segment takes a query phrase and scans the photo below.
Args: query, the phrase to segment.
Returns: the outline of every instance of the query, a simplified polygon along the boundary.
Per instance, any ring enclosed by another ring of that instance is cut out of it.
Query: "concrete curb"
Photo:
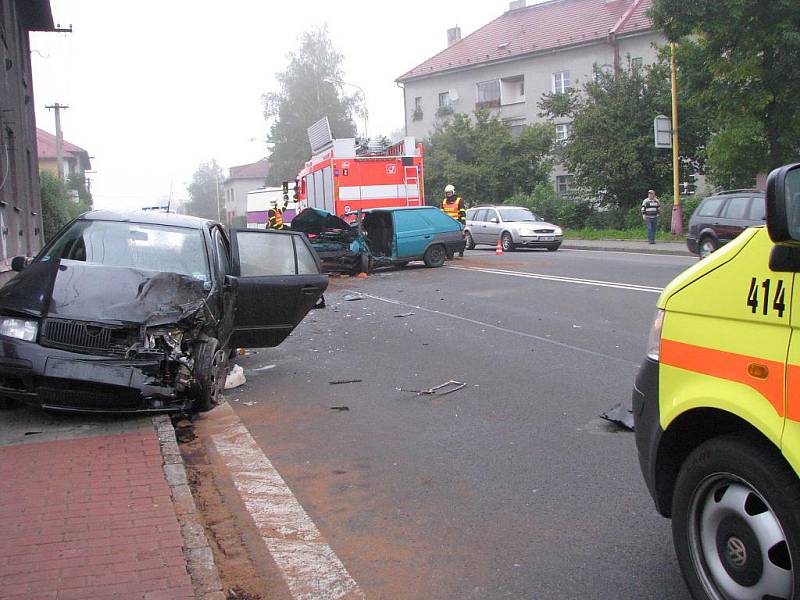
[[[183,540],[183,552],[197,600],[225,600],[225,596],[213,555],[198,515],[197,508],[189,486],[183,461],[177,442],[174,429],[170,417],[166,415],[156,415],[152,420],[158,436],[163,460],[163,470],[170,489],[173,505],[180,527]]]
[[[696,256],[689,252],[686,248],[666,248],[662,246],[654,248],[642,247],[644,248],[625,246],[610,240],[607,244],[599,245],[584,244],[574,241],[564,241],[560,247],[566,249],[584,250],[605,251],[624,252],[648,254],[662,255],[685,256],[689,257]]]

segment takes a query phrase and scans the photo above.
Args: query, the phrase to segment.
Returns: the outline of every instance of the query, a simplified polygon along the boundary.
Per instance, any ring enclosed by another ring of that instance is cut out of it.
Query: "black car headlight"
[[[35,341],[38,333],[38,321],[34,320],[9,317],[0,317],[0,336],[4,336],[27,341]]]

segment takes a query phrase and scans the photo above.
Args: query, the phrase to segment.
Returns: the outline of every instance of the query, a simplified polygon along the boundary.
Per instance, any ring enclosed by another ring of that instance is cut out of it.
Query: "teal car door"
[[[433,237],[433,227],[417,210],[398,210],[393,212],[394,225],[397,253],[396,258],[400,259],[418,257],[422,256]]]

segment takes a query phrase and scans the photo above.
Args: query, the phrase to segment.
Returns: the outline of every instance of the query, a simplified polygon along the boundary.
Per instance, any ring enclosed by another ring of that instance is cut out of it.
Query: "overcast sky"
[[[97,207],[139,208],[169,197],[171,185],[174,198],[186,198],[186,185],[201,162],[216,158],[223,167],[254,162],[265,155],[266,126],[260,95],[276,88],[274,74],[285,69],[287,52],[297,47],[300,32],[327,23],[334,46],[345,55],[345,80],[365,88],[371,134],[389,134],[404,126],[402,93],[394,82],[395,78],[446,47],[446,29],[459,24],[463,37],[507,10],[508,1],[415,0],[393,3],[370,0],[317,1],[197,0],[50,0],[56,22],[74,29],[72,34],[36,33],[31,35],[37,126],[54,133],[54,116],[44,105],[58,102],[70,106],[62,115],[64,138],[86,149],[93,158],[92,189]]]

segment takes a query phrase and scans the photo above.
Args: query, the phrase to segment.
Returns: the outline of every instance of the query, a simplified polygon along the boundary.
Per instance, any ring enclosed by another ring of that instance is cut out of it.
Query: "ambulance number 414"
[[[752,314],[757,313],[760,304],[762,308],[762,315],[768,316],[770,308],[777,312],[779,318],[782,318],[785,310],[785,289],[783,280],[779,279],[775,282],[774,295],[770,295],[773,281],[768,278],[759,283],[758,278],[752,277],[747,298],[747,306],[751,307]]]

